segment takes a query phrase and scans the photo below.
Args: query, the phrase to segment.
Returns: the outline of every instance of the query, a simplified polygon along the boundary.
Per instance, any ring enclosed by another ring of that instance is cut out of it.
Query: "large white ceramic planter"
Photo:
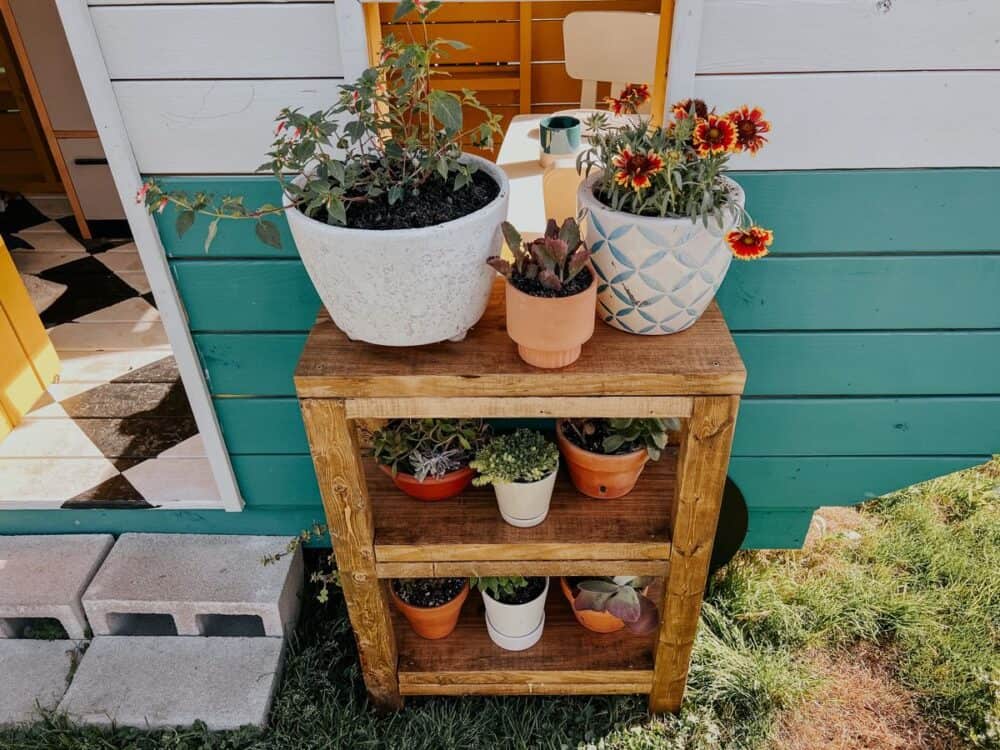
[[[524,650],[534,645],[541,637],[544,627],[545,607],[549,586],[548,578],[546,578],[545,588],[537,598],[527,603],[515,605],[504,604],[493,599],[483,591],[482,596],[486,610],[485,614],[488,632],[494,643],[504,649],[514,651]]]
[[[536,526],[544,521],[548,512],[558,470],[558,462],[556,467],[548,476],[535,482],[513,483],[493,483],[501,517],[510,525],[522,528]]]
[[[293,209],[286,211],[292,235],[308,274],[335,324],[352,339],[388,346],[412,346],[462,338],[484,313],[495,273],[485,262],[489,256],[499,254],[501,244],[500,223],[506,219],[510,186],[504,172],[494,164],[474,155],[463,157],[496,180],[501,192],[490,204],[467,216],[434,226],[401,230],[367,230],[338,227],[314,220]]]
[[[711,219],[707,228],[702,222],[694,223],[690,219],[645,217],[612,210],[594,198],[593,187],[602,174],[596,171],[581,183],[578,192],[578,207],[585,225],[584,238],[592,253],[592,263],[598,275],[598,315],[603,322],[632,334],[658,335],[679,332],[693,325],[712,301],[728,270],[732,257],[724,236],[736,224],[736,217],[731,215],[729,225],[721,229]],[[743,206],[744,192],[735,182],[724,178],[736,193],[738,205]]]

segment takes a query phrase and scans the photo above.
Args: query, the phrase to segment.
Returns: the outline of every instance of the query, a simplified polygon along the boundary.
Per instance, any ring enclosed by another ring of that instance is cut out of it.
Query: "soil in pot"
[[[604,455],[623,455],[632,453],[645,446],[639,441],[627,442],[621,445],[617,450],[610,452],[604,451],[604,440],[610,435],[607,426],[604,422],[594,421],[595,431],[591,435],[581,434],[571,428],[565,423],[560,423],[560,432],[565,438],[578,447],[589,452]]]
[[[586,291],[592,282],[593,274],[589,268],[584,268],[572,279],[558,291],[550,289],[544,286],[536,279],[529,279],[516,273],[512,275],[509,283],[519,290],[534,297],[553,298],[569,297]]]
[[[412,606],[428,608],[441,606],[454,599],[466,586],[467,578],[443,578],[411,579],[404,588],[399,580],[393,580],[392,584],[394,592],[403,602]]]
[[[506,594],[502,592],[497,597],[489,596],[502,604],[515,605],[525,604],[532,601],[538,597],[545,589],[547,579],[544,577],[527,577],[527,585],[517,589],[512,594]]]
[[[355,229],[382,230],[409,229],[433,226],[457,219],[475,212],[489,204],[499,195],[500,187],[488,174],[481,170],[472,174],[472,181],[465,188],[455,191],[453,187],[453,180],[446,181],[436,175],[423,185],[420,192],[390,206],[386,194],[364,202],[351,204],[347,212],[347,227]],[[328,218],[324,208],[310,218],[326,223]]]
[[[392,581],[390,589],[396,607],[404,614],[413,630],[421,637],[429,639],[439,639],[448,636],[456,627],[463,604],[469,593],[468,579],[463,578],[441,578],[437,579],[409,579],[405,586],[398,580]]]

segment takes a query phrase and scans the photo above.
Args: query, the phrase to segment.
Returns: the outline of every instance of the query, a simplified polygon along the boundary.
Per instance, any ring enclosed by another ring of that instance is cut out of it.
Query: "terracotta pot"
[[[583,344],[593,336],[595,325],[597,291],[596,274],[591,270],[592,280],[590,286],[584,291],[568,297],[549,298],[532,296],[519,290],[510,283],[506,283],[506,320],[508,334],[517,344],[520,357],[526,362],[536,367],[549,369],[564,367],[576,361],[580,356]]]
[[[619,498],[629,493],[634,487],[649,457],[645,448],[630,453],[617,455],[607,455],[591,452],[578,447],[565,437],[563,433],[564,420],[560,420],[556,427],[558,445],[566,461],[572,482],[580,492],[590,497],[601,499]]]
[[[420,636],[426,639],[440,639],[449,636],[457,625],[462,606],[469,593],[469,585],[467,580],[462,590],[454,599],[442,605],[435,607],[421,607],[408,604],[399,597],[390,582],[389,590],[394,604],[406,618],[414,631]]]
[[[393,476],[390,468],[380,464],[381,469],[392,478],[397,488],[414,498],[425,501],[437,501],[452,498],[464,491],[470,484],[475,474],[474,470],[468,467],[447,473],[439,478],[428,477],[421,481],[411,474],[398,472]]]
[[[576,619],[583,627],[594,632],[603,633],[617,632],[625,627],[625,623],[619,618],[609,613],[586,610],[579,611],[574,608],[575,597],[566,577],[561,577],[560,581],[562,590],[571,608]]]

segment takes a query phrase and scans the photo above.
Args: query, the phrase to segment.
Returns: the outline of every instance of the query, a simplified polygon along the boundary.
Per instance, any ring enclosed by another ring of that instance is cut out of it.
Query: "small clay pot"
[[[389,588],[392,599],[395,605],[406,618],[414,631],[421,637],[434,640],[444,638],[451,634],[457,625],[462,606],[469,593],[469,585],[467,580],[464,587],[454,599],[442,605],[435,607],[421,607],[408,604],[399,597],[390,582]]]
[[[564,436],[563,431],[564,420],[560,420],[556,427],[558,445],[566,461],[572,482],[579,491],[588,496],[599,499],[608,499],[619,498],[629,493],[634,487],[649,457],[647,450],[643,448],[630,453],[615,455],[600,454],[585,450],[577,446]]]
[[[439,478],[428,477],[421,481],[411,474],[397,472],[394,477],[390,467],[380,465],[381,469],[391,477],[396,487],[411,497],[424,501],[436,501],[448,499],[457,496],[469,486],[475,474],[474,470],[468,467],[447,473]]]
[[[560,582],[562,591],[570,605],[576,619],[583,627],[594,632],[603,633],[617,632],[625,627],[625,623],[619,618],[607,612],[602,612],[587,610],[578,610],[574,608],[575,597],[566,577],[561,577]]]
[[[568,297],[537,297],[524,293],[508,282],[506,286],[506,322],[508,334],[518,346],[518,353],[525,362],[536,367],[550,369],[568,366],[579,358],[583,345],[592,337],[595,327],[597,290],[596,273],[591,270],[591,285],[583,291]]]

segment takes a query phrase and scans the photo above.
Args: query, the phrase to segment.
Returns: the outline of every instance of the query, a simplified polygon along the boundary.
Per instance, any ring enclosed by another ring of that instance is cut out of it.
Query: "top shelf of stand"
[[[686,331],[672,335],[644,336],[629,334],[599,323],[577,363],[559,370],[542,370],[523,363],[506,332],[502,280],[497,278],[486,313],[463,341],[404,348],[376,346],[349,340],[322,311],[313,328],[294,376],[299,397],[357,400],[476,398],[488,400],[515,397],[655,397],[741,394],[747,374],[720,310],[714,302],[698,322]],[[466,416],[462,414],[398,414],[389,404],[348,404],[349,417],[439,416]],[[642,416],[647,413],[684,416],[685,403],[622,404],[623,416]],[[486,409],[467,416],[514,416],[513,410],[495,404],[470,404],[470,408]],[[556,416],[615,416],[615,413],[601,414],[591,412],[577,415],[564,411]],[[544,415],[533,408],[521,416]]]

